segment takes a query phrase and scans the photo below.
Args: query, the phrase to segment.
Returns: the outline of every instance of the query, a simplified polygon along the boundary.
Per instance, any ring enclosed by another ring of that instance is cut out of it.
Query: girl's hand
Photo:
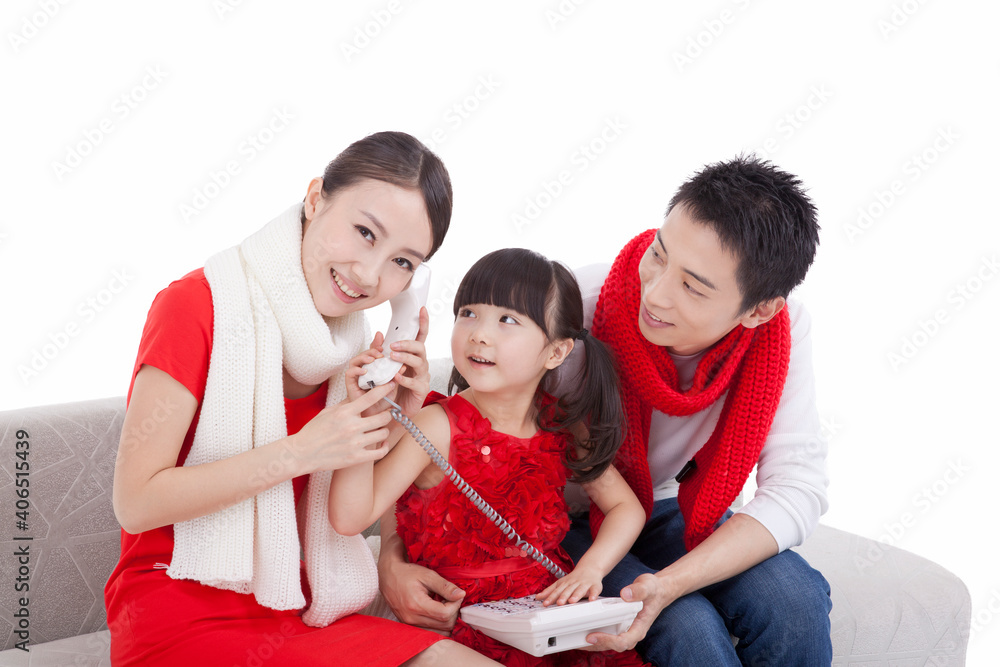
[[[348,399],[352,402],[368,392],[367,388],[363,389],[358,385],[359,380],[365,373],[363,366],[373,362],[377,359],[383,357],[383,349],[384,337],[381,332],[377,332],[369,348],[350,360],[345,376],[345,381]],[[365,417],[383,411],[389,407],[386,402],[380,402],[365,412]],[[393,399],[393,394],[389,394],[389,398]]]
[[[296,434],[290,437],[297,462],[300,467],[299,475],[319,470],[332,470],[381,459],[389,450],[381,445],[389,435],[387,425],[392,419],[389,413],[384,411],[369,415],[364,414],[397,388],[393,381],[360,394],[355,400],[347,400],[322,410]]]
[[[424,342],[427,336],[429,325],[429,316],[425,307],[421,307],[419,314],[419,327],[416,340],[392,343],[388,353],[391,359],[403,364],[392,380],[400,387],[398,391],[388,396],[398,404],[406,415],[412,417],[422,408],[424,400],[429,392],[430,373]],[[352,401],[366,391],[358,387],[358,379],[365,374],[362,366],[385,356],[383,333],[377,332],[370,348],[351,360],[345,379],[348,395]],[[366,415],[387,410],[388,404],[383,402],[375,406]]]
[[[589,601],[596,600],[603,588],[602,580],[603,576],[601,572],[585,567],[578,566],[574,570],[555,582],[534,597],[543,601],[543,605],[574,603],[586,597]]]
[[[390,358],[404,364],[393,379],[400,387],[394,400],[400,405],[406,415],[412,417],[422,408],[424,400],[429,392],[430,374],[425,345],[429,327],[429,316],[426,307],[421,307],[419,314],[419,328],[416,340],[410,341],[400,341],[390,345]]]

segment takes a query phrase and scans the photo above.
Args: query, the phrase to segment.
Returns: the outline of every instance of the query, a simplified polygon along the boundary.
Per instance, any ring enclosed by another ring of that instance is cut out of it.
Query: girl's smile
[[[488,360],[484,358],[476,356],[469,356],[468,358],[471,363],[475,365],[490,366],[495,366],[495,363]]]

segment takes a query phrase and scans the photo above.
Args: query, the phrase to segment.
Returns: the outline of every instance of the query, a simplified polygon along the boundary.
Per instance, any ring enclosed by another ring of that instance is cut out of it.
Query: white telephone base
[[[595,632],[621,634],[627,630],[642,607],[642,602],[627,602],[619,597],[599,598],[593,601],[584,600],[573,604],[544,606],[533,595],[471,605],[460,609],[462,621],[490,637],[537,657],[587,646],[586,635]]]

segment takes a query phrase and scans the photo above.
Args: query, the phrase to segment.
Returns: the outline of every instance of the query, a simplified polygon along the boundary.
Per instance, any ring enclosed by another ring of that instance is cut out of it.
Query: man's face
[[[709,348],[740,324],[752,328],[767,321],[773,314],[770,308],[756,308],[746,313],[740,313],[742,297],[736,278],[738,259],[734,254],[724,249],[718,236],[712,228],[693,219],[682,203],[672,209],[640,262],[641,301],[638,323],[639,331],[649,341],[679,355],[692,355]],[[777,313],[784,304],[784,299],[771,300]]]

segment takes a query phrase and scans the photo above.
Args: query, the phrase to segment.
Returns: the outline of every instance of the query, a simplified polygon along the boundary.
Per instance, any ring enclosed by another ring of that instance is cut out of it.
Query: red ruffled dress
[[[195,581],[171,579],[165,572],[173,553],[173,526],[167,526],[132,535],[122,530],[120,561],[104,587],[113,666],[184,667],[243,665],[292,666],[315,665],[399,665],[442,638],[434,633],[383,619],[354,614],[321,629],[305,626],[298,610],[279,611],[260,606],[253,596],[217,589]],[[212,342],[213,311],[210,290],[201,268],[170,285],[157,296],[149,312],[132,378],[144,364],[159,368],[185,386],[202,403]],[[287,430],[294,435],[325,406],[328,386],[324,383],[315,393],[302,399],[285,399]],[[190,449],[200,413],[196,413],[176,463],[182,465]],[[141,432],[124,437],[123,444],[142,448],[145,438]],[[292,480],[297,502],[305,488],[307,475]]]
[[[527,540],[568,573],[574,565],[560,545],[569,528],[568,510],[563,493],[569,472],[564,462],[569,441],[568,436],[539,430],[532,438],[524,439],[497,432],[473,405],[459,395],[448,397],[432,392],[425,404],[439,403],[448,415],[451,431],[449,462],[467,482]],[[517,547],[446,478],[432,488],[420,489],[412,485],[397,502],[397,531],[405,545],[410,562],[431,568],[466,592],[463,605],[536,594],[554,582],[556,577]],[[451,638],[506,665],[643,665],[637,653],[569,651],[537,658],[484,635],[458,619]],[[543,394],[543,405],[555,400]]]

